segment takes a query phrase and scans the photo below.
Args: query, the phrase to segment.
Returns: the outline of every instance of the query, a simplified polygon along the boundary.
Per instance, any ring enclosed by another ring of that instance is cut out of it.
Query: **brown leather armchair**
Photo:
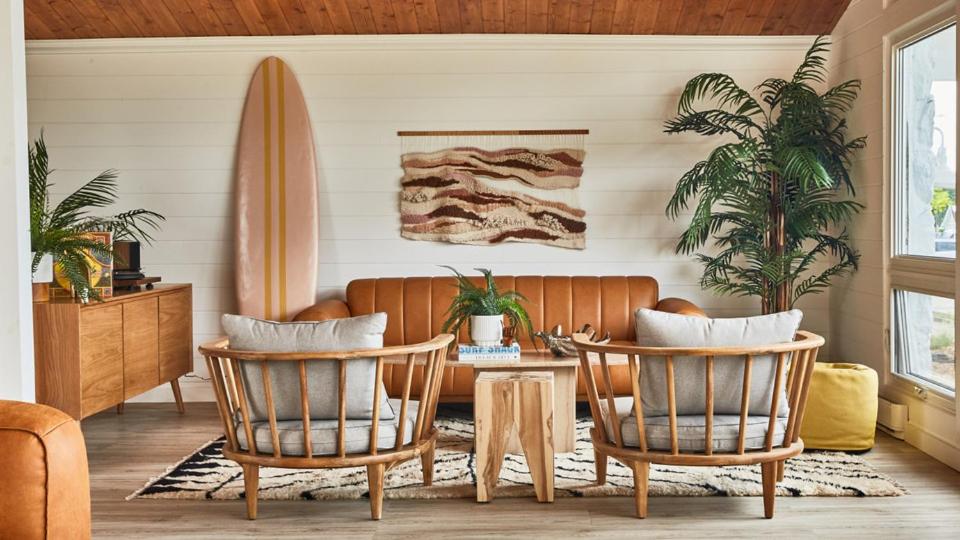
[[[559,324],[567,333],[588,323],[602,333],[609,331],[614,343],[633,344],[635,340],[634,312],[640,307],[704,317],[704,312],[693,303],[679,298],[660,298],[657,280],[647,276],[496,276],[498,288],[516,290],[528,299],[525,305],[535,330],[550,329]],[[456,282],[452,277],[367,278],[351,281],[346,288],[346,301],[336,299],[324,300],[299,313],[294,319],[298,321],[323,320],[381,312],[388,313],[388,323],[383,346],[407,345],[427,341],[439,334],[448,308],[457,290]],[[450,363],[446,369],[441,388],[440,399],[444,401],[471,401],[473,393],[473,371],[471,367]],[[612,370],[614,388],[618,394],[629,395],[632,388],[624,365]],[[402,390],[403,378],[394,376],[390,366],[385,366],[384,381],[390,394],[395,397]],[[535,346],[527,335],[519,340],[523,350],[534,350]],[[461,342],[469,342],[466,327],[458,337]],[[584,380],[580,377],[578,395],[585,396]],[[472,278],[481,285],[481,278]]]
[[[56,409],[43,405],[0,400],[0,455],[4,455],[4,466],[0,468],[0,538],[32,539],[61,538],[81,539],[90,538],[91,530],[89,480],[85,445],[78,421]]]

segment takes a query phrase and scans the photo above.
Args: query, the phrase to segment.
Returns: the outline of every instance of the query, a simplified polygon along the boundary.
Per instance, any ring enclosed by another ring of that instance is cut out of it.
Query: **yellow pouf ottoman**
[[[870,450],[874,445],[878,403],[878,376],[876,371],[864,365],[844,363],[816,363],[809,388],[808,400],[801,428],[801,436],[806,448],[851,451]]]

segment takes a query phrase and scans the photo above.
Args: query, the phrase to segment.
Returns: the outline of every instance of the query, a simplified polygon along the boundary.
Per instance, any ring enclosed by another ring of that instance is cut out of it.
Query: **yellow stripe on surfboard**
[[[264,205],[265,212],[264,219],[264,255],[263,259],[264,267],[264,319],[272,319],[272,200],[272,191],[271,134],[272,128],[270,86],[270,64],[269,59],[264,65],[263,87],[264,103]]]

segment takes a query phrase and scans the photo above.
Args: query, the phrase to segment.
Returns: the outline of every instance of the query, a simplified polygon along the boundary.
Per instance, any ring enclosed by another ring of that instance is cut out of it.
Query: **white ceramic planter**
[[[473,344],[480,346],[497,346],[501,345],[503,334],[503,315],[485,315],[483,316],[471,316],[470,323],[470,336]]]
[[[32,283],[50,283],[54,281],[53,266],[53,258],[51,254],[44,254],[42,257],[36,271],[32,276]]]

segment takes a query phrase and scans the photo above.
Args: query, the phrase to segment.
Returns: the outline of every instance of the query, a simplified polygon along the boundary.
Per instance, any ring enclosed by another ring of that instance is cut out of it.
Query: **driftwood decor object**
[[[534,336],[540,339],[549,350],[557,357],[577,357],[577,350],[572,341],[572,336],[563,334],[562,325],[557,325],[548,333],[543,331],[534,333]],[[596,344],[605,344],[611,342],[611,336],[608,331],[602,336],[598,336],[596,332],[591,325],[586,324],[574,334],[583,334],[587,336],[587,339]]]
[[[647,491],[650,463],[678,466],[717,466],[757,464],[761,466],[765,518],[773,518],[776,483],[783,478],[784,463],[804,450],[799,434],[808,395],[810,381],[818,350],[824,343],[823,337],[799,330],[793,342],[766,346],[694,348],[621,346],[593,344],[584,334],[574,335],[573,340],[578,350],[594,426],[591,431],[595,454],[598,485],[605,483],[607,457],[613,457],[633,470],[637,518],[647,517]],[[698,451],[681,450],[679,438],[674,357],[702,357],[705,376],[704,397],[704,444]],[[714,449],[714,363],[717,358],[723,362],[743,362],[742,388],[737,443],[735,451],[718,451]],[[669,421],[669,448],[654,448],[647,436],[639,377],[641,362],[663,358]],[[773,397],[770,405],[767,429],[761,449],[747,449],[746,437],[749,418],[751,369],[755,358],[769,355],[776,364]],[[608,360],[608,355],[626,357],[632,385],[633,411],[618,410],[611,382],[610,366],[615,360]],[[776,437],[779,397],[785,387],[789,411],[782,437]],[[636,433],[624,433],[619,418],[630,413],[635,420]],[[638,445],[626,444],[626,439],[637,437]],[[593,371],[597,366],[600,373],[600,381]]]
[[[424,484],[431,485],[437,431],[433,425],[448,347],[455,337],[444,333],[425,343],[376,349],[303,353],[238,351],[229,349],[229,342],[225,339],[199,347],[206,360],[226,437],[222,455],[242,465],[249,519],[256,519],[260,466],[287,468],[335,468],[367,466],[372,519],[379,520],[382,514],[384,473],[401,463],[419,457],[422,464]],[[328,454],[313,453],[313,420],[310,413],[308,366],[318,362],[335,363],[338,369],[338,416],[336,420],[336,451]],[[372,412],[369,422],[369,444],[366,452],[347,453],[347,414],[348,364],[352,361],[367,361],[376,360]],[[270,373],[271,364],[295,364],[299,369],[299,387],[302,433],[297,438],[302,444],[303,454],[287,455],[282,450]],[[395,409],[396,431],[395,442],[385,449],[377,432],[382,428],[381,411],[384,367],[386,363],[394,364],[394,375],[403,377],[404,384],[399,406]],[[265,399],[271,443],[269,452],[262,452],[254,434],[255,429],[264,428],[251,420],[250,393],[255,391]],[[423,377],[418,396],[419,404],[411,404],[413,373],[422,370]],[[245,379],[245,363],[259,364],[262,376],[259,381]],[[412,426],[412,433],[405,432],[409,422]]]
[[[402,166],[404,171],[400,196],[401,236],[407,239],[481,245],[494,245],[506,242],[529,242],[576,249],[585,248],[585,213],[579,206],[577,192],[583,172],[585,130],[519,130],[515,131],[476,131],[398,132],[403,144]]]

